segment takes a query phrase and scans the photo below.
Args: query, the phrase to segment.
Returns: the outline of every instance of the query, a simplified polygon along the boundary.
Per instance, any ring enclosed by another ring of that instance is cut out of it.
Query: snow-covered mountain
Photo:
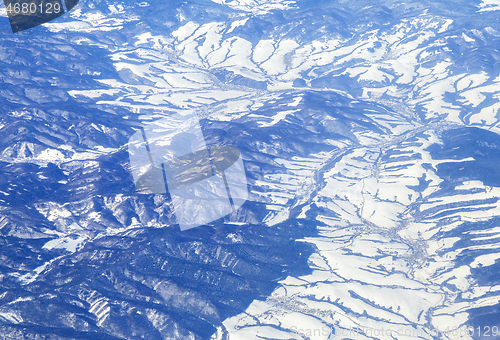
[[[83,0],[70,12],[42,26],[12,35],[4,10],[0,23],[1,101],[3,113],[0,117],[0,232],[1,236],[0,333],[4,339],[410,339],[499,339],[498,223],[500,219],[499,132],[500,89],[498,0],[416,2],[211,0],[121,2]],[[169,195],[137,193],[133,182],[127,150],[128,139],[144,125],[187,110],[198,114],[207,145],[230,145],[239,149],[245,163],[249,197],[241,209],[209,225],[181,232],[175,220]]]

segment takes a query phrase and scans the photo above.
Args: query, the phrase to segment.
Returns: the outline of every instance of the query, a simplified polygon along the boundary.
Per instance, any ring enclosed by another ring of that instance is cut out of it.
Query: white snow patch
[[[479,11],[479,12],[494,11],[500,10],[500,0],[483,0],[481,4],[478,5]]]
[[[76,238],[69,236],[51,240],[46,243],[42,248],[47,250],[56,249],[65,249],[72,253],[76,251],[88,238],[86,235],[81,235]]]

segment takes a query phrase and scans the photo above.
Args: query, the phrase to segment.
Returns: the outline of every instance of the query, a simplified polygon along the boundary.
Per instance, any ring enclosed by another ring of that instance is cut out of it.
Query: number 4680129
[[[28,14],[45,13],[49,14],[56,13],[56,14],[61,12],[61,5],[58,3],[47,3],[43,4],[27,3],[17,3],[13,4],[9,3],[6,7],[6,11],[8,15],[15,14]]]

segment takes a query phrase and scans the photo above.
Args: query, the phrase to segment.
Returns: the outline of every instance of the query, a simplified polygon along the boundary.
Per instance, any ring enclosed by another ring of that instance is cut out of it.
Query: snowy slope
[[[478,331],[497,325],[499,295],[497,270],[500,181],[496,175],[499,144],[500,72],[498,65],[497,1],[445,2],[245,1],[148,1],[137,3],[109,1],[81,2],[74,10],[52,22],[20,34],[1,35],[1,98],[4,114],[0,119],[0,167],[4,180],[0,184],[0,227],[1,237],[0,333],[15,339],[24,331],[28,340],[40,334],[56,339],[91,338],[114,339],[410,339],[409,333],[424,339],[479,339]],[[242,153],[248,178],[249,200],[239,211],[206,227],[183,233],[176,228],[168,195],[137,195],[131,178],[126,145],[128,138],[144,124],[187,109],[198,113],[207,143],[235,145]],[[477,333],[463,332],[470,325]]]

